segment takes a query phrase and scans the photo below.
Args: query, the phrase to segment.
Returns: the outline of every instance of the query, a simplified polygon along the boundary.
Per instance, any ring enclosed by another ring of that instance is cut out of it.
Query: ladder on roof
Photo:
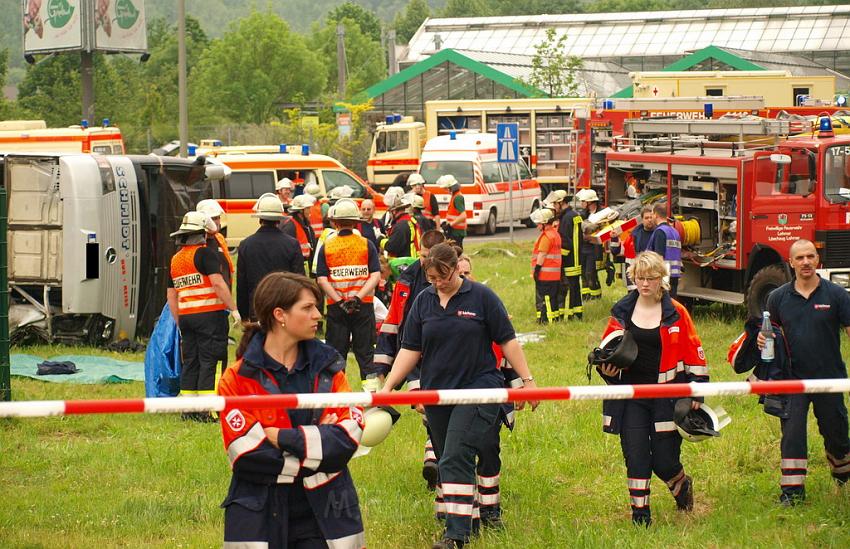
[[[702,135],[706,136],[735,135],[739,136],[741,141],[745,140],[746,136],[782,136],[791,134],[791,122],[787,120],[769,119],[747,120],[726,120],[722,119],[712,120],[644,119],[631,119],[624,122],[624,130],[627,135],[646,134]]]

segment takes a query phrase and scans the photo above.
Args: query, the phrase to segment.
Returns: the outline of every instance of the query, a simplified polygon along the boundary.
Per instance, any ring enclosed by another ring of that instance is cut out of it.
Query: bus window
[[[398,130],[396,131],[381,131],[376,138],[376,153],[384,153],[408,149],[409,143],[409,132],[406,130]]]
[[[532,179],[532,175],[528,167],[524,161],[520,158],[517,164],[518,170],[519,168],[520,179],[525,180]]]
[[[269,192],[273,193],[275,187],[274,172],[233,172],[228,180],[226,190],[228,199],[255,199],[265,193]]]
[[[329,194],[331,190],[337,187],[342,186],[350,187],[353,191],[352,198],[366,198],[366,193],[365,188],[355,179],[346,173],[341,171],[327,170],[323,170],[322,174],[324,179],[325,187],[325,192]]]
[[[318,183],[318,178],[316,172],[313,170],[277,170],[277,180],[288,178],[297,185],[306,185],[312,183]]]
[[[482,177],[484,183],[497,183],[502,181],[502,177],[500,171],[498,163],[494,162],[482,162]]]

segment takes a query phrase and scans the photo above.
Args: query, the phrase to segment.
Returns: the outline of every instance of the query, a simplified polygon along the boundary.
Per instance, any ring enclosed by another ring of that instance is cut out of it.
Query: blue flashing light
[[[103,118],[102,123],[102,125],[104,128],[109,127],[110,123],[110,119],[108,118]]]
[[[401,114],[395,113],[393,115],[393,123],[397,123],[401,122],[402,117]]]
[[[603,109],[608,110],[613,110],[614,108],[614,101],[611,99],[607,99],[603,100]]]
[[[301,149],[301,154],[305,156],[309,155],[310,153],[310,146],[307,144],[302,144]]]
[[[80,125],[83,129],[87,129],[89,126],[88,120],[86,119],[82,119]]]
[[[823,138],[828,137],[834,137],[834,133],[830,116],[821,116],[819,122],[819,132],[818,136]]]
[[[713,104],[711,103],[705,103],[704,106],[704,114],[706,119],[712,119],[713,117]]]
[[[212,146],[217,147],[221,147],[223,144],[221,140],[214,140],[212,144]]]
[[[450,131],[449,136],[450,136],[450,140],[456,140],[457,136],[457,135],[456,131]]]
[[[388,126],[389,125],[393,124],[394,116],[392,115],[386,115],[385,118],[385,122]]]
[[[286,154],[287,152],[287,145],[285,144],[279,144],[279,152],[282,154]]]
[[[195,156],[196,154],[197,147],[194,145],[188,145],[187,148],[188,156]]]

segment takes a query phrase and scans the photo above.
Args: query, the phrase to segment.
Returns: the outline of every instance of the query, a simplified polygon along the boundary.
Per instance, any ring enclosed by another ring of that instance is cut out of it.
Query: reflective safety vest
[[[458,195],[462,196],[459,191],[452,194],[449,203],[447,213],[447,219],[449,220],[459,215],[458,219],[450,222],[450,227],[457,230],[467,230],[467,219],[465,210],[460,212],[455,206],[455,199]]]
[[[316,238],[319,238],[324,228],[322,209],[322,202],[317,202],[310,207],[308,219],[309,217],[310,224],[315,234]]]
[[[174,287],[178,295],[178,315],[184,315],[226,310],[226,306],[216,295],[209,277],[198,272],[195,266],[194,260],[198,249],[207,246],[204,244],[184,246],[172,257],[170,272]]]
[[[560,219],[558,230],[561,237],[561,245],[562,265],[565,277],[581,276],[581,267],[579,258],[582,239],[582,231],[581,229],[582,219],[578,212],[571,208],[564,211]]]
[[[560,252],[561,242],[560,236],[555,228],[550,224],[544,227],[535,243],[531,260],[532,274],[537,264],[537,255],[542,252],[544,255],[544,259],[538,280],[543,281],[559,281],[561,278],[561,256]],[[548,240],[548,247],[545,249],[541,249],[541,243],[544,239]]]
[[[328,270],[328,280],[331,285],[344,299],[353,298],[365,285],[369,278],[369,242],[366,238],[354,233],[343,235],[336,233],[327,238],[324,243],[323,249]],[[365,303],[373,303],[373,295],[368,295],[361,299]],[[336,302],[328,295],[326,303],[331,304]]]
[[[438,211],[436,215],[431,209],[431,204],[432,194],[429,190],[424,190],[422,196],[424,204],[424,208],[422,210],[422,214],[426,219],[433,220],[437,219],[440,216]]]
[[[679,233],[672,226],[667,223],[661,223],[656,229],[656,231],[661,231],[666,235],[666,240],[664,254],[664,260],[668,267],[670,277],[675,278],[681,277],[682,266],[681,253],[681,242]],[[651,240],[654,241],[654,232]]]
[[[214,233],[215,238],[218,243],[222,253],[224,256],[228,265],[229,270],[231,274],[231,278],[235,270],[234,264],[230,255],[226,240],[224,236],[219,232]]]

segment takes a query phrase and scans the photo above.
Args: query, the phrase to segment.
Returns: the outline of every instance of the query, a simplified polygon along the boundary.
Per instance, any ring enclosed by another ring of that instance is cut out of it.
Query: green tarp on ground
[[[118,360],[109,357],[88,355],[61,355],[45,358],[34,355],[16,353],[10,355],[11,371],[12,376],[23,376],[43,381],[62,383],[98,384],[111,383],[123,383],[133,381],[144,381],[144,363]],[[79,371],[73,374],[63,375],[36,375],[37,365],[45,360],[56,361],[69,361],[74,363]]]

